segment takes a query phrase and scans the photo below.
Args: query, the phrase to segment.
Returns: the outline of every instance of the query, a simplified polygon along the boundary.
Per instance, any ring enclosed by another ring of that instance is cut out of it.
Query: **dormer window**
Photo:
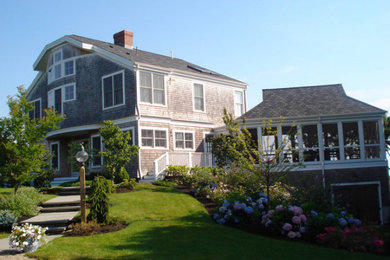
[[[48,76],[48,83],[50,83],[56,80],[66,76],[74,75],[75,73],[74,62],[75,62],[74,58],[72,58],[64,59],[63,50],[63,48],[60,48],[52,53],[49,59],[49,67],[47,72]]]

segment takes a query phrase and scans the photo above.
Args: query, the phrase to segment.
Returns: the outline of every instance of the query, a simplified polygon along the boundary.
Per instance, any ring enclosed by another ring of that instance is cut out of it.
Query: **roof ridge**
[[[313,88],[330,87],[339,87],[343,88],[341,83],[338,83],[334,84],[320,85],[304,86],[290,87],[274,88],[263,89],[263,91],[267,91],[280,90],[297,89],[302,88]]]

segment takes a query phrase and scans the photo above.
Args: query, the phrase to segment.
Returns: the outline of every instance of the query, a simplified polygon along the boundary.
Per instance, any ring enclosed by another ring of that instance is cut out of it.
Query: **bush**
[[[189,168],[183,165],[169,165],[167,169],[165,170],[167,174],[167,176],[171,176],[173,180],[179,183],[182,181],[183,177],[188,176],[188,174]]]
[[[89,197],[89,201],[91,204],[90,212],[88,216],[88,220],[94,220],[101,224],[106,222],[108,218],[109,210],[109,206],[108,202],[109,200],[108,196],[110,187],[107,180],[101,176],[96,176],[91,186],[91,189]]]
[[[357,227],[355,226],[351,228],[346,228],[343,230],[337,229],[333,227],[326,227],[324,233],[317,235],[318,243],[329,247],[338,248],[343,248],[348,250],[352,252],[356,251],[365,252],[379,253],[383,252],[384,242],[378,235],[371,227]]]
[[[17,217],[16,217],[11,213],[7,210],[3,210],[5,211],[0,211],[0,230],[4,230],[7,231],[11,230],[12,226],[17,222]]]
[[[129,180],[129,175],[126,169],[124,168],[126,167],[121,167],[121,169],[118,174],[117,173],[114,177],[114,182],[117,183],[121,183],[125,181],[125,180]]]
[[[172,187],[174,187],[178,184],[175,182],[162,180],[158,180],[153,183],[153,184],[157,186]]]
[[[262,190],[261,183],[261,177],[254,171],[246,169],[242,169],[235,167],[230,170],[226,175],[224,182],[228,185],[228,189],[231,191],[238,192],[245,195],[250,197],[255,196]]]
[[[34,180],[34,187],[39,189],[52,186],[50,184],[53,178],[54,174],[54,170],[52,169],[46,169],[39,173],[38,172],[37,176]]]
[[[80,236],[87,236],[95,233],[94,232],[94,231],[99,229],[100,227],[100,225],[94,221],[90,221],[87,223],[77,223],[72,226],[72,228],[71,235]]]
[[[38,205],[43,199],[43,195],[38,192],[35,188],[31,187],[20,187],[16,193],[12,193],[8,195],[0,197],[0,208],[3,209],[9,210],[13,215],[17,217],[26,216],[34,216],[38,214]]]
[[[137,183],[135,179],[133,178],[129,179],[131,180],[126,179],[122,182],[114,187],[117,189],[118,188],[123,188],[131,190],[134,190],[135,186],[136,188]]]

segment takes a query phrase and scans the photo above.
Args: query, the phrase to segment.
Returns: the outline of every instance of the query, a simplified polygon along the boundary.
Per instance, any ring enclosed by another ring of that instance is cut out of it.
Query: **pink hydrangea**
[[[277,211],[281,211],[284,210],[284,206],[283,205],[279,205],[275,207],[276,212]]]
[[[307,220],[306,216],[303,214],[300,215],[301,222],[305,223]]]
[[[290,209],[293,213],[295,216],[299,216],[299,215],[303,214],[303,212],[302,208],[295,206],[291,207],[290,208]]]
[[[292,230],[292,225],[289,223],[285,223],[282,228],[283,230],[288,231]]]
[[[301,218],[299,216],[296,216],[292,217],[292,222],[295,224],[300,224],[301,222]]]
[[[296,233],[293,231],[289,231],[287,235],[288,237],[292,239],[296,237]]]

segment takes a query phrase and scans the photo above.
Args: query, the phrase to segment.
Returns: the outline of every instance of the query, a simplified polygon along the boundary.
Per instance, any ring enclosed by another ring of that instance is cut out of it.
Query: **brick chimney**
[[[133,49],[133,32],[127,30],[123,30],[123,31],[117,33],[113,35],[114,40],[114,44],[117,45],[122,46],[126,48]]]

